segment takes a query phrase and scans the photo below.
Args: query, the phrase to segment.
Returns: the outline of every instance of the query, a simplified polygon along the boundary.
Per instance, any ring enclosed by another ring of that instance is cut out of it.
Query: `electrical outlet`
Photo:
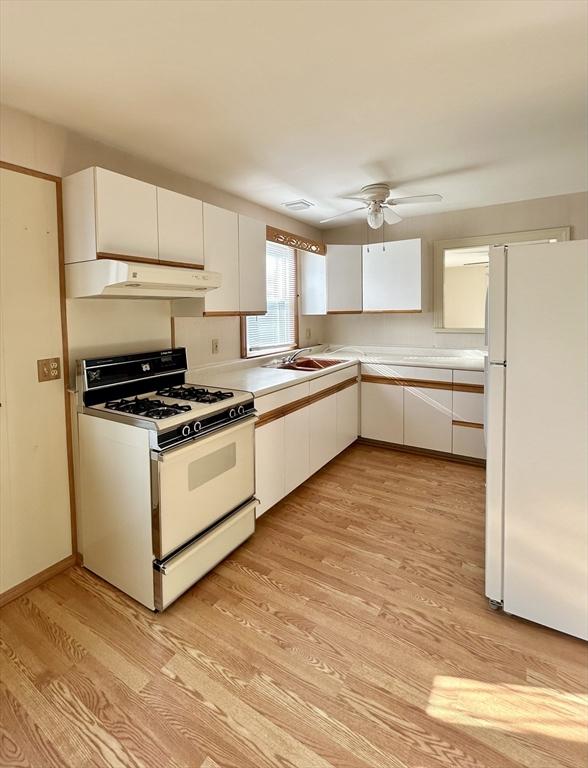
[[[311,330],[312,329],[307,327],[305,333],[306,340],[307,339],[311,339],[312,334]]]
[[[214,356],[214,354],[218,354],[219,350],[219,340],[217,339],[212,339],[211,344],[211,352]]]
[[[61,375],[60,358],[56,357],[57,358],[50,358],[37,360],[38,378],[38,382],[42,382],[61,379]]]

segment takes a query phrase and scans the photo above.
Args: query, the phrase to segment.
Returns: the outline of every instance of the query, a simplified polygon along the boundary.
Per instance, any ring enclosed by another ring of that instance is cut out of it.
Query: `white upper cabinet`
[[[239,296],[239,229],[238,214],[204,202],[203,207],[204,233],[204,256],[206,269],[211,271],[220,272],[222,276],[221,286],[208,294],[205,298],[206,313],[234,313],[238,314],[240,305]]]
[[[96,259],[97,255],[115,258],[168,262],[199,266],[203,265],[203,220],[202,201],[94,166],[74,174],[63,179],[65,262],[69,263]]]
[[[362,312],[362,245],[327,245],[326,266],[327,301],[327,313]]]
[[[326,259],[324,255],[307,251],[300,251],[301,263],[300,267],[301,285],[301,314],[306,315],[325,315],[327,310],[326,289]]]
[[[363,312],[399,312],[422,311],[422,241],[418,239],[363,245]]]
[[[207,270],[220,272],[222,276],[222,286],[205,297],[205,314],[262,314],[267,311],[266,288],[266,227],[264,223],[212,205],[204,203],[203,207],[204,225],[204,262]]]
[[[243,313],[265,313],[267,309],[266,286],[266,227],[265,223],[239,214],[238,221],[239,261],[239,310]]]
[[[160,261],[169,261],[202,266],[204,262],[203,219],[203,204],[200,200],[162,188],[157,188],[157,202],[159,257]]]
[[[158,259],[157,202],[156,187],[141,181],[100,168],[95,168],[96,239],[96,252],[149,259]]]

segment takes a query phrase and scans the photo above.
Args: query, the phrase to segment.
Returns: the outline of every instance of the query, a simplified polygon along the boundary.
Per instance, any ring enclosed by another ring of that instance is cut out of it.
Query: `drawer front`
[[[260,416],[268,412],[305,397],[309,395],[309,382],[302,383],[284,388],[260,397],[255,397],[255,408]]]
[[[314,394],[346,381],[356,376],[357,376],[357,365],[353,365],[333,373],[322,375],[315,379],[310,380],[310,395]]]
[[[233,426],[183,447],[163,454],[154,463],[153,476],[158,484],[158,494],[153,494],[159,502],[158,514],[154,514],[154,550],[157,558],[161,559],[253,496],[254,492],[254,419],[248,419]]]
[[[165,608],[255,532],[255,511],[256,501],[252,501],[236,512],[227,520],[164,563],[160,571],[154,570],[155,608],[160,611]]]
[[[482,424],[484,420],[484,394],[454,391],[453,396],[453,419],[461,421],[477,423]]]
[[[453,370],[453,382],[463,384],[484,385],[484,371],[473,371]]]
[[[484,439],[484,430],[479,428],[463,426],[453,424],[453,453],[459,455],[483,459],[486,457],[486,449]]]
[[[440,383],[447,383],[449,390],[452,386],[453,373],[450,369],[432,368],[427,368],[412,366],[405,366],[390,364],[368,363],[361,365],[361,375],[374,376],[388,378],[398,378],[408,380],[415,380]]]

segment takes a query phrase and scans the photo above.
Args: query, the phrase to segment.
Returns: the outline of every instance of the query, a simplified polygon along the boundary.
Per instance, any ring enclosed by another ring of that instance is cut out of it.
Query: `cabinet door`
[[[403,387],[398,385],[361,382],[361,435],[366,438],[399,444],[404,444],[404,426],[403,422],[404,396]]]
[[[308,478],[310,473],[309,464],[310,425],[309,414],[309,408],[305,407],[284,416],[285,427],[284,448],[285,470],[285,494],[289,493]]]
[[[157,188],[158,221],[159,253],[160,260],[202,265],[204,264],[203,221],[203,205],[202,201],[164,189]]]
[[[266,284],[266,227],[264,223],[239,214],[238,220],[239,232],[239,277],[240,311],[246,313],[267,313]]]
[[[357,312],[362,310],[362,247],[358,245],[328,245],[326,258],[327,280],[327,312]]]
[[[157,204],[157,194],[156,187],[138,180],[100,168],[95,168],[96,235],[97,252],[151,259],[158,259]]]
[[[421,239],[412,239],[363,246],[362,270],[363,274],[363,311],[422,311],[421,258]]]
[[[356,440],[358,435],[359,401],[359,385],[355,384],[341,391],[336,394],[337,420],[337,452],[342,451]]]
[[[205,298],[205,311],[212,313],[233,313],[238,314],[240,308],[239,291],[238,214],[209,204],[203,203],[204,236],[204,262],[207,270],[219,272],[222,276],[221,286],[208,294]]]
[[[284,418],[280,418],[256,429],[255,434],[255,474],[256,496],[260,502],[256,513],[258,517],[279,501],[285,495],[284,460],[284,433],[285,427]]]
[[[404,444],[417,447],[446,452],[452,452],[452,391],[448,389],[440,389],[425,387],[404,387]]]
[[[310,473],[312,474],[331,460],[337,454],[337,418],[336,395],[331,395],[311,404],[309,408],[310,430]]]
[[[301,313],[305,315],[322,315],[326,314],[326,256],[305,251],[300,252],[301,264],[300,268],[301,276]]]

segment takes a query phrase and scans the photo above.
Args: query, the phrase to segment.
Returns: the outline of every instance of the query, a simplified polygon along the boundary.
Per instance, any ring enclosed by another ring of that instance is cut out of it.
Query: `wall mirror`
[[[485,308],[489,269],[489,254],[491,246],[512,243],[537,243],[554,242],[570,239],[570,227],[559,228],[489,235],[434,242],[434,330],[450,333],[485,333]]]

